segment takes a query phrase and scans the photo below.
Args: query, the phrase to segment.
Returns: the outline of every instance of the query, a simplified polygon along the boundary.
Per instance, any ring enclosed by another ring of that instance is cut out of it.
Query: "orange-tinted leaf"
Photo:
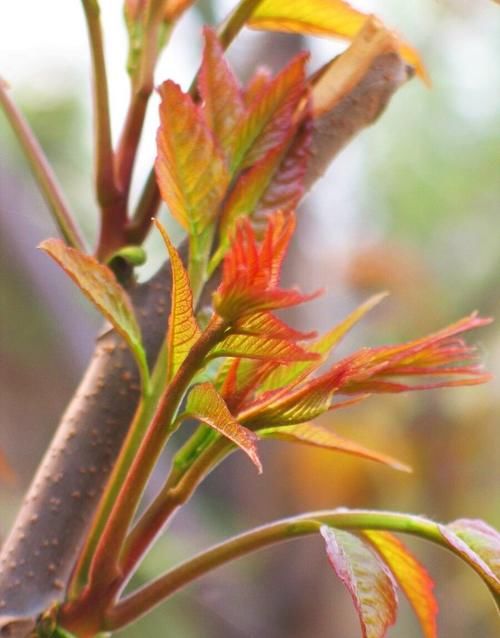
[[[93,303],[124,339],[132,352],[138,364],[144,383],[148,376],[146,358],[142,343],[141,333],[128,295],[118,282],[110,269],[92,257],[65,245],[60,239],[49,239],[42,242],[39,247],[53,258],[64,270],[78,286],[89,300]]]
[[[277,287],[283,260],[295,225],[294,216],[278,211],[269,218],[266,232],[260,247],[257,243],[255,233],[248,220],[243,219],[238,227],[230,249],[224,260],[222,282],[213,296],[214,306],[218,314],[230,322],[241,319],[254,313],[296,305],[314,297],[315,295],[305,296],[294,290],[282,290]]]
[[[178,19],[185,10],[192,4],[193,4],[194,0],[167,0],[165,4],[165,20],[170,21],[170,22]]]
[[[186,413],[213,428],[228,438],[245,452],[262,473],[262,466],[257,453],[256,444],[257,436],[252,432],[238,423],[232,415],[223,399],[211,383],[203,383],[194,387],[189,394],[186,409]]]
[[[347,316],[346,318],[337,324],[329,331],[321,337],[307,346],[307,350],[323,356],[319,360],[309,363],[297,363],[287,366],[282,366],[273,371],[265,380],[262,385],[262,390],[270,390],[286,386],[294,385],[303,380],[324,363],[326,357],[341,340],[351,329],[355,325],[372,309],[376,306],[386,297],[387,293],[381,293],[371,297]]]
[[[408,466],[391,457],[369,449],[355,442],[342,438],[324,427],[314,424],[306,423],[296,425],[259,429],[258,434],[263,438],[271,438],[318,447],[329,450],[350,454],[381,463],[400,471],[409,472],[412,471]]]
[[[488,380],[491,376],[484,373],[481,367],[475,364],[476,351],[456,336],[471,329],[487,325],[492,320],[481,318],[475,313],[431,335],[403,344],[366,349],[352,355],[350,376],[345,378],[341,392],[400,392],[404,391],[478,384]],[[415,385],[410,385],[386,380],[389,377],[406,376],[460,376],[461,378]]]
[[[272,81],[272,74],[269,68],[261,65],[256,71],[250,80],[244,92],[244,97],[246,105],[251,105],[253,101],[259,97],[268,87]]]
[[[212,29],[206,28],[204,32],[205,38],[205,46],[202,64],[198,82],[198,89],[203,100],[203,111],[209,128],[215,135],[231,166],[239,127],[246,113],[241,90],[235,77],[223,56],[223,49]]]
[[[358,11],[343,0],[308,0],[304,3],[299,0],[286,3],[281,0],[264,0],[257,8],[248,25],[258,29],[270,30],[321,36],[332,36],[352,40],[358,33],[367,19],[367,14]],[[417,51],[410,45],[398,39],[400,53],[405,60],[415,68],[417,72],[424,80],[428,80],[424,65]]]
[[[272,149],[285,140],[294,121],[294,114],[306,91],[305,63],[307,59],[307,54],[300,54],[290,62],[252,102],[246,116],[241,123],[238,134],[238,139],[234,165],[238,166],[242,164],[247,167],[253,165]]]
[[[222,356],[269,360],[283,362],[302,360],[308,360],[315,357],[316,355],[309,353],[295,343],[282,339],[263,336],[233,334],[224,339],[211,350],[210,357],[218,357]]]
[[[395,623],[397,613],[398,603],[395,584],[392,576],[384,563],[368,547],[364,542],[357,537],[347,532],[336,530],[323,524],[321,528],[321,533],[325,541],[328,558],[330,563],[340,580],[344,583],[352,598],[360,620],[363,638],[384,638],[389,627]]]
[[[491,589],[500,608],[500,534],[481,520],[460,519],[448,525],[440,525],[440,531],[450,548],[478,572]]]
[[[412,606],[419,621],[425,638],[437,638],[437,619],[438,605],[433,593],[434,584],[427,571],[415,558],[403,543],[391,533],[383,531],[366,531],[362,534],[368,538],[387,565]]]
[[[158,153],[155,166],[157,179],[160,191],[172,214],[190,235],[198,236],[213,223],[229,182],[229,175],[222,153],[217,147],[200,111],[189,95],[183,93],[177,85],[169,80],[159,87],[162,100],[160,108],[160,126],[157,137]]]
[[[167,339],[168,347],[167,358],[168,356],[166,382],[171,380],[183,362],[192,347],[200,335],[200,331],[193,312],[193,298],[188,276],[181,259],[176,249],[173,245],[165,229],[159,221],[154,221],[163,238],[170,256],[172,275],[171,310],[169,318]]]

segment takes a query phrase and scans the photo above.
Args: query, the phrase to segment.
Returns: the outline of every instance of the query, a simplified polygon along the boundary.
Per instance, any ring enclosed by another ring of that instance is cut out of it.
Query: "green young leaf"
[[[442,535],[452,550],[476,570],[489,587],[493,594],[500,611],[500,534],[494,529],[481,520],[460,519],[448,525],[440,525],[439,528]]]
[[[326,549],[329,561],[337,575],[347,588],[352,598],[360,620],[363,638],[384,638],[389,627],[395,623],[398,605],[395,583],[391,574],[383,562],[368,547],[362,540],[352,534],[323,525],[320,530],[326,544]]]
[[[246,453],[261,473],[262,467],[257,451],[256,444],[257,436],[252,432],[237,422],[229,410],[223,399],[211,383],[205,383],[194,386],[189,395],[186,408],[186,415],[196,419],[216,430],[234,443]]]
[[[350,454],[381,463],[399,471],[412,472],[410,467],[389,456],[369,449],[355,442],[342,438],[331,431],[319,425],[310,423],[305,423],[296,425],[258,429],[258,433],[261,438],[272,438],[321,448],[333,451]]]
[[[160,126],[157,137],[158,154],[155,165],[157,180],[161,196],[168,206],[172,214],[188,233],[190,242],[190,257],[189,270],[193,289],[198,291],[204,276],[205,266],[210,251],[216,217],[228,186],[230,177],[225,159],[206,123],[199,108],[188,94],[183,93],[179,87],[171,81],[167,81],[159,88],[162,101],[160,107]]]
[[[49,239],[42,242],[39,247],[56,261],[78,286],[89,300],[93,303],[124,339],[135,357],[141,374],[143,385],[143,391],[147,390],[149,375],[145,352],[143,348],[141,334],[130,299],[124,289],[120,286],[113,273],[108,267],[100,263],[94,258],[66,245],[60,239]]]
[[[169,253],[172,273],[171,311],[169,318],[167,340],[167,355],[168,359],[167,366],[166,381],[169,382],[182,364],[190,350],[201,334],[193,312],[193,297],[188,276],[178,252],[173,245],[164,227],[159,221],[155,220],[156,225],[162,236]]]
[[[209,357],[236,357],[283,362],[309,360],[317,355],[308,352],[296,344],[287,340],[263,336],[233,334],[225,338],[211,350]]]
[[[438,605],[433,593],[434,584],[426,570],[415,558],[403,543],[391,533],[384,531],[366,531],[362,534],[369,540],[391,571],[396,580],[408,599],[420,623],[425,638],[437,638],[437,619]]]

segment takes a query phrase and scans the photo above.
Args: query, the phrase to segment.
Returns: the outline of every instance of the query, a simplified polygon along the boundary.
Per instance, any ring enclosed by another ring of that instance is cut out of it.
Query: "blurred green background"
[[[400,91],[381,120],[346,149],[302,208],[285,279],[308,290],[324,286],[329,293],[288,320],[309,328],[326,329],[370,293],[387,288],[392,294],[388,300],[357,328],[342,347],[342,354],[358,347],[420,336],[475,310],[498,317],[500,303],[500,8],[488,0],[426,0],[408,4],[393,0],[358,1],[355,6],[380,14],[420,49],[434,82],[430,91],[416,79]],[[383,508],[421,513],[445,521],[460,517],[480,517],[500,527],[499,427],[500,383],[497,377],[486,386],[371,399],[366,404],[327,417],[336,431],[410,462],[415,472],[407,476],[361,461],[281,443],[261,444],[266,472],[259,479],[240,454],[219,468],[154,549],[138,577],[144,578],[225,536],[271,519],[309,509],[341,506]],[[0,445],[15,473],[15,481],[0,484],[0,535],[5,536],[24,492],[90,354],[99,319],[64,278],[35,248],[39,240],[56,233],[11,133],[0,114],[0,393],[1,408]],[[348,638],[360,635],[351,603],[327,565],[319,539],[307,539],[256,555],[216,572],[182,592],[122,635],[127,637],[238,638]],[[95,207],[92,200],[91,135],[87,53],[84,27],[77,1],[29,2],[0,5],[0,67],[56,169],[89,239],[95,235]],[[495,638],[500,626],[485,587],[458,561],[422,543],[410,543],[435,579],[443,638]],[[295,49],[312,48],[312,69],[343,48],[339,43],[246,33],[230,49],[230,59],[244,78],[257,63],[279,68]],[[220,19],[232,3],[206,0],[183,18],[159,68],[158,82],[172,76],[186,87],[199,61],[201,21]],[[120,2],[102,0],[109,57],[114,130],[118,132],[127,101],[127,80],[124,72],[125,36],[120,20]],[[500,332],[496,324],[469,337],[481,348],[486,367],[498,376],[500,368]],[[134,191],[135,195],[153,157],[156,109],[151,105]],[[392,636],[415,638],[421,634],[406,604]],[[158,242],[148,241],[149,260],[141,276],[146,278],[164,258]]]

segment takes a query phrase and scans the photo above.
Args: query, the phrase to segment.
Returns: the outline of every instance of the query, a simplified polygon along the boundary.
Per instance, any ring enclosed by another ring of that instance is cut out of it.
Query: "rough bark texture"
[[[139,378],[136,366],[124,342],[114,330],[108,329],[97,339],[96,348],[84,377],[64,415],[53,440],[26,496],[13,529],[3,546],[0,558],[0,613],[13,617],[35,617],[53,602],[61,598],[75,558],[75,552],[80,546],[106,480],[125,436],[139,398]],[[149,360],[153,362],[164,336],[170,302],[170,264],[165,264],[150,282],[130,291],[139,319]],[[14,635],[11,624],[10,633],[4,628],[2,635]]]
[[[27,494],[13,529],[0,554],[0,633],[2,637],[25,638],[34,626],[34,619],[53,602],[61,599],[77,552],[95,509],[98,499],[123,440],[137,404],[139,385],[136,367],[122,340],[111,329],[98,338],[95,352],[83,380],[63,417],[54,439]],[[358,84],[328,113],[316,121],[313,139],[313,155],[306,183],[308,190],[334,157],[358,132],[373,122],[384,109],[393,93],[411,75],[397,54],[387,54],[379,57]],[[167,263],[151,281],[132,290],[131,294],[141,325],[149,360],[154,360],[164,334],[169,306],[170,269]]]

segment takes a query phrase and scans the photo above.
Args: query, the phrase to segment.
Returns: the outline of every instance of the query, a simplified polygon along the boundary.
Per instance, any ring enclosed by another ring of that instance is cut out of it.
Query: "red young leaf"
[[[165,229],[159,221],[154,221],[163,238],[169,253],[172,272],[171,311],[169,317],[167,341],[168,345],[167,358],[168,356],[166,382],[171,380],[183,362],[190,350],[201,334],[193,312],[193,298],[188,276],[178,252],[173,245]]]
[[[254,232],[248,220],[243,220],[237,229],[231,248],[224,259],[222,282],[214,294],[213,298],[215,311],[229,322],[241,319],[246,316],[264,311],[292,306],[312,298],[314,295],[305,296],[294,290],[281,290],[277,286],[282,264],[290,238],[294,228],[294,216],[277,211],[269,220],[267,229],[262,244],[258,246]]]
[[[309,363],[296,363],[285,366],[281,366],[277,368],[268,375],[263,382],[261,388],[263,390],[271,390],[286,386],[290,387],[302,381],[325,362],[326,357],[332,350],[351,329],[355,325],[372,309],[376,306],[386,297],[387,293],[381,293],[371,297],[347,316],[344,320],[337,324],[329,331],[318,339],[307,346],[307,350],[323,356],[319,360]]]
[[[159,87],[162,100],[160,108],[160,126],[157,138],[158,154],[155,166],[159,189],[172,214],[190,235],[198,236],[213,223],[229,182],[229,174],[222,153],[218,148],[199,110],[189,95],[183,93],[177,85],[169,80]]]
[[[377,348],[367,348],[351,356],[351,373],[345,380],[341,392],[399,392],[403,391],[479,384],[488,380],[490,375],[484,374],[481,367],[467,362],[476,356],[475,350],[460,339],[454,338],[460,333],[489,324],[492,320],[481,318],[475,313],[435,333],[413,341],[395,346],[385,346]],[[409,385],[387,381],[387,377],[405,376],[460,376],[460,379],[446,379],[440,382],[432,382],[427,384]]]
[[[214,31],[207,27],[204,32],[205,38],[205,46],[200,74],[198,81],[198,89],[203,100],[203,111],[209,128],[214,133],[231,166],[239,128],[246,112],[241,90],[235,77],[223,56],[223,49]]]
[[[339,436],[327,429],[318,425],[309,423],[305,423],[296,425],[258,429],[258,434],[263,438],[272,438],[321,448],[338,452],[350,454],[381,463],[400,471],[411,472],[411,468],[390,456],[371,450],[355,442],[343,438]]]
[[[94,258],[66,245],[60,239],[49,239],[42,242],[39,247],[56,261],[78,286],[89,300],[93,303],[124,339],[132,352],[137,362],[144,382],[148,379],[148,371],[145,353],[142,344],[141,334],[130,299],[125,291],[117,281],[112,271],[106,266],[100,263]]]
[[[304,194],[303,182],[306,172],[310,155],[312,123],[308,118],[302,122],[302,127],[284,156],[278,170],[273,174],[271,182],[261,199],[257,210],[254,216],[260,219],[265,215],[278,209],[285,210],[296,210]]]
[[[434,583],[425,569],[414,557],[402,542],[391,533],[383,531],[364,531],[363,535],[372,543],[376,550],[387,565],[412,606],[419,621],[425,638],[437,638],[437,618],[438,606],[433,593]]]
[[[364,542],[357,537],[347,532],[336,530],[323,524],[321,528],[321,533],[325,541],[328,558],[335,572],[347,588],[353,600],[360,620],[363,638],[384,638],[389,627],[395,623],[398,605],[395,583],[391,574],[385,565],[367,546]]]
[[[284,141],[288,135],[290,128],[294,123],[294,115],[301,101],[305,95],[306,87],[305,64],[308,58],[307,54],[299,54],[261,91],[251,103],[246,116],[241,123],[239,131],[234,166],[252,166],[258,161],[270,150]]]
[[[194,386],[189,395],[186,408],[186,414],[201,421],[219,432],[232,441],[246,453],[257,467],[259,472],[262,473],[262,466],[257,453],[256,444],[257,436],[252,432],[238,423],[232,415],[223,399],[211,383],[205,383]]]

